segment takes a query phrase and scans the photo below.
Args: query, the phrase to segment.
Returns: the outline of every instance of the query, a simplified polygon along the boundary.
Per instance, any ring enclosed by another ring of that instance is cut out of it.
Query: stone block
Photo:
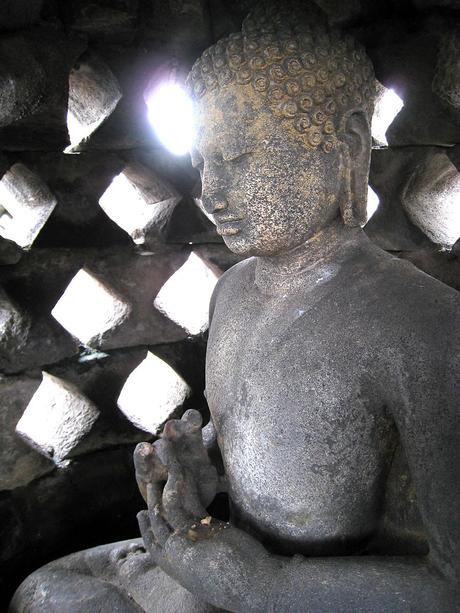
[[[191,253],[187,260],[166,282],[155,297],[154,306],[165,315],[192,335],[196,335],[206,331],[209,323],[209,304],[211,296],[218,278],[214,271],[199,257],[195,253]]]
[[[403,207],[402,202],[408,180],[420,160],[420,156],[424,154],[425,148],[410,147],[402,149],[393,148],[373,150],[372,156],[369,182],[380,201],[378,208],[364,229],[368,236],[382,248],[389,251],[406,251],[420,248],[424,246],[429,246],[430,242],[420,229],[412,223]]]
[[[122,96],[118,81],[108,66],[94,54],[87,53],[81,56],[70,72],[69,79],[69,99],[67,121],[69,136],[71,144],[66,151],[71,152],[83,142],[88,139],[91,135],[113,112]]]
[[[7,240],[12,240],[22,248],[30,248],[41,229],[46,222],[56,206],[56,199],[47,186],[38,175],[31,171],[21,163],[16,163],[5,173],[0,181],[0,235]]]
[[[54,464],[49,460],[30,448],[15,432],[16,426],[30,400],[40,384],[39,379],[23,376],[16,377],[0,377],[0,490],[8,490],[24,486],[33,480],[54,469]]]
[[[109,286],[101,281],[87,270],[81,269],[72,280],[58,302],[52,310],[53,317],[71,334],[83,344],[89,346],[98,346],[104,334],[113,330],[126,320],[131,310],[130,304],[120,296]]]
[[[425,151],[418,165],[413,169],[406,186],[402,199],[402,205],[412,223],[416,226],[435,244],[450,249],[460,236],[460,173],[444,150],[435,149]]]
[[[118,174],[127,163],[119,156],[111,153],[93,152],[70,155],[63,153],[44,153],[28,152],[17,156],[23,164],[39,175],[48,186],[56,198],[57,203],[52,215],[38,236],[35,246],[40,248],[71,247],[85,248],[96,247],[102,248],[112,245],[130,245],[130,239],[104,212],[98,204],[99,199],[110,184],[114,176]]]
[[[129,234],[135,244],[142,245],[146,243],[150,246],[163,241],[165,232],[175,207],[181,199],[181,195],[171,184],[149,169],[139,164],[130,164],[120,174],[116,176],[99,201],[100,206],[110,218]]]
[[[188,385],[166,362],[150,352],[147,352],[147,356],[137,368],[129,375],[118,399],[118,407],[135,426],[151,434],[157,435],[166,421],[176,416],[191,391]]]
[[[5,352],[7,347],[11,350],[16,351],[20,351],[23,347],[27,339],[30,329],[30,320],[13,302],[4,290],[0,286],[0,341],[1,353]]]
[[[23,440],[40,453],[53,460],[59,466],[78,443],[90,430],[99,415],[99,411],[95,405],[78,390],[77,386],[43,371],[43,379],[17,424],[16,431]]]
[[[39,150],[62,150],[69,144],[66,123],[70,71],[78,57],[85,49],[87,43],[76,37],[68,36],[53,27],[36,27],[20,33],[7,33],[0,42],[0,84],[2,92],[0,103],[0,140],[3,150]]]

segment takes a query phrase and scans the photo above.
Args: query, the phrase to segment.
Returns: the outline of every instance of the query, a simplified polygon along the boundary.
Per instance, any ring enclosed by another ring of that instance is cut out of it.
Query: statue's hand
[[[147,485],[151,484],[157,498],[161,495],[161,491],[168,476],[168,468],[164,465],[167,461],[166,456],[170,457],[174,456],[175,461],[180,463],[186,473],[190,473],[198,489],[198,493],[201,503],[205,507],[209,506],[216,494],[218,483],[217,471],[211,462],[208,453],[203,444],[202,431],[202,419],[200,413],[194,410],[189,410],[184,413],[181,420],[169,420],[165,425],[162,439],[153,444],[147,443],[140,443],[136,448],[134,454],[134,460],[138,485],[142,495],[147,503]],[[168,451],[166,451],[166,440]]]
[[[198,421],[193,413],[178,421],[167,422],[162,439],[155,443],[155,452],[168,472],[166,484],[161,494],[154,483],[147,483],[146,489],[148,510],[139,513],[138,520],[145,545],[155,563],[192,593],[211,604],[231,611],[248,610],[265,610],[267,588],[274,573],[274,560],[258,541],[233,526],[210,517],[202,501],[210,498],[202,493],[208,488],[199,485],[197,478],[204,478],[204,484],[214,481],[205,465],[198,469],[183,461],[190,456],[179,446],[185,431],[189,431],[192,423],[198,428]],[[186,434],[185,447],[191,442]]]

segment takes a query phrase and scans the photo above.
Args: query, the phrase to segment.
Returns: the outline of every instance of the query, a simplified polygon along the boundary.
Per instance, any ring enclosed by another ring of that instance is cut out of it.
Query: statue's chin
[[[259,245],[254,242],[237,235],[233,236],[224,236],[223,239],[227,247],[234,253],[243,257],[262,256],[270,255],[271,254],[269,249],[265,249],[263,246]]]

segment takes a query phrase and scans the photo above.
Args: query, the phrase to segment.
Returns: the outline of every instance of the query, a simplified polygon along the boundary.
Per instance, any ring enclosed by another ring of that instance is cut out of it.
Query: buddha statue
[[[454,390],[457,373],[458,293],[379,248],[363,234],[371,140],[369,124],[373,105],[373,69],[362,48],[350,38],[328,28],[320,12],[305,3],[274,2],[256,9],[244,22],[242,31],[216,43],[196,62],[188,81],[197,109],[197,133],[191,160],[202,175],[202,201],[229,249],[247,258],[221,276],[212,298],[205,387],[212,421],[203,430],[200,416],[195,410],[167,423],[159,441],[139,444],[135,453],[136,477],[148,508],[138,515],[143,542],[136,540],[75,553],[38,570],[19,587],[10,611],[141,611],[150,612],[265,611],[288,612],[387,611],[459,611],[460,541],[460,450],[460,418]],[[226,489],[230,503],[229,522],[215,518],[207,510],[216,493]],[[211,460],[220,452],[224,475],[219,474]]]

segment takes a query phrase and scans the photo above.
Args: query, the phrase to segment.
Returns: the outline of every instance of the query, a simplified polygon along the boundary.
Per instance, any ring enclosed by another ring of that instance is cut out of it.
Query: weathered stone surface
[[[67,132],[67,109],[69,73],[77,58],[84,51],[86,44],[80,39],[66,37],[56,29],[43,27],[30,29],[25,33],[15,33],[4,36],[0,44],[1,70],[0,79],[3,83],[0,101],[0,140],[3,150],[47,150],[52,149],[61,151],[69,144]]]
[[[440,99],[444,105],[452,114],[457,123],[460,125],[460,24],[453,24],[452,30],[447,31],[440,39],[438,56],[435,74],[432,85],[433,91]]]
[[[0,490],[8,490],[24,486],[33,480],[54,469],[54,463],[33,450],[17,435],[15,428],[27,405],[40,384],[40,378],[20,377],[6,377],[0,378],[0,481]]]
[[[22,248],[30,248],[35,239],[53,211],[56,205],[56,199],[42,179],[21,163],[16,163],[5,173],[0,181],[0,233],[5,239],[14,241]]]
[[[18,263],[22,256],[23,252],[15,242],[0,238],[0,265],[10,265]]]
[[[20,311],[3,289],[0,286],[0,354],[4,354],[9,352],[22,350],[27,339],[30,329],[30,321],[27,315]]]
[[[152,248],[165,240],[165,234],[176,206],[182,198],[176,189],[164,179],[145,166],[131,164],[125,167],[121,173],[115,177],[112,182],[99,201],[100,206],[110,218],[129,234],[134,243]]]
[[[425,149],[411,147],[402,149],[383,149],[373,150],[369,181],[371,186],[377,194],[380,200],[379,207],[365,227],[365,232],[377,245],[388,251],[406,251],[430,245],[430,241],[423,232],[411,222],[402,205],[402,201],[408,180],[419,163],[421,159],[426,153]]]
[[[35,246],[44,247],[104,247],[115,244],[130,245],[130,240],[120,228],[105,215],[97,202],[110,184],[114,176],[120,172],[126,162],[116,154],[93,152],[71,155],[60,153],[40,153],[28,152],[17,156],[20,161],[38,175],[47,184],[57,200],[57,204],[51,216],[36,240]]]
[[[83,437],[88,433],[99,416],[99,410],[89,399],[85,397],[77,387],[66,381],[43,371],[41,384],[30,401],[16,426],[16,432],[28,445],[60,466]]]
[[[94,54],[89,52],[80,56],[77,63],[69,73],[69,95],[67,123],[71,145],[67,151],[71,152],[90,137],[93,132],[109,117],[116,107],[122,96],[117,80],[107,65]]]
[[[209,305],[213,290],[217,282],[218,277],[213,270],[207,263],[192,252],[186,261],[166,282],[155,297],[154,304],[157,309],[183,328],[191,335],[203,334],[207,329],[209,324]]]
[[[431,241],[446,248],[451,248],[460,236],[460,173],[445,152],[441,150],[429,151],[424,151],[420,161],[409,177],[402,195],[402,206],[413,224],[420,228]]]
[[[133,445],[127,445],[79,457],[66,468],[57,470],[34,481],[28,486],[0,494],[1,538],[0,564],[2,568],[0,580],[0,598],[5,611],[14,588],[27,574],[42,564],[78,549],[137,535],[138,529],[135,517],[142,504],[133,476],[133,466],[132,459]],[[36,458],[47,461],[37,453],[33,452]]]
[[[108,284],[103,282],[83,267],[73,278],[51,312],[52,316],[73,336],[86,346],[97,346],[101,344],[103,336],[113,331],[127,320],[131,310],[131,306],[129,302],[114,291]]]
[[[460,291],[460,257],[454,253],[427,248],[405,252],[398,253],[399,257],[412,263],[419,269],[438,280],[455,289]]]

